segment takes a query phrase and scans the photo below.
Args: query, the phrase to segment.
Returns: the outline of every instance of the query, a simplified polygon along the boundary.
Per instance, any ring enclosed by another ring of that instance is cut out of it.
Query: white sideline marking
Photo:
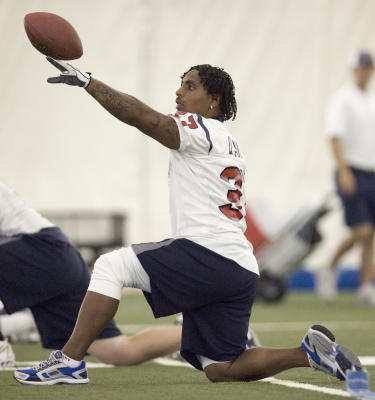
[[[260,322],[250,323],[251,329],[252,327],[255,331],[264,332],[274,332],[275,330],[280,331],[293,331],[306,330],[317,323],[312,321],[303,321],[299,322]],[[319,325],[327,326],[331,330],[340,330],[338,329],[353,330],[375,328],[375,321],[319,321]]]
[[[272,378],[268,378],[261,380],[267,382],[268,382],[272,384],[282,385],[283,386],[295,388],[308,390],[315,391],[327,394],[340,396],[345,397],[351,397],[351,395],[347,392],[343,390],[339,389],[330,388],[317,386],[316,385],[300,383],[292,381],[285,380],[281,380],[276,378],[270,377]]]
[[[298,331],[302,331],[306,330],[316,323],[316,321],[301,321],[297,322],[250,322],[250,327],[257,332],[272,332],[277,331],[281,332]],[[375,321],[323,321],[318,324],[326,326],[332,330],[338,330],[342,329],[349,330],[368,329],[375,328]],[[126,333],[137,333],[142,330],[154,327],[156,325],[148,324],[141,324],[139,325],[118,325],[119,328]]]
[[[182,361],[165,358],[160,357],[155,359],[152,361],[158,364],[166,366],[183,367],[187,367],[192,368],[194,367],[192,365]]]
[[[283,380],[271,377],[270,378],[266,378],[260,381],[283,386],[314,391],[315,391],[332,395],[336,395],[344,397],[351,397],[349,393],[343,390],[339,389],[330,388],[317,386],[316,385],[300,383],[292,381],[287,380]],[[191,365],[181,361],[176,360],[172,360],[164,358],[158,358],[154,360],[155,363],[166,366],[183,367],[189,367],[193,368]]]
[[[365,366],[374,366],[375,364],[375,356],[363,356],[359,357],[360,360],[362,365]]]

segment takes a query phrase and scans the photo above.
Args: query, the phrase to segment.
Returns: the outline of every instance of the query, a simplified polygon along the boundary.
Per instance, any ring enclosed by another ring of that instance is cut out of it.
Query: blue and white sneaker
[[[313,325],[308,331],[302,342],[301,346],[307,353],[310,366],[316,370],[319,370],[336,377],[340,380],[346,380],[346,375],[348,370],[361,370],[362,366],[358,358],[350,349],[335,343],[335,337],[328,329],[320,325]]]
[[[52,352],[49,358],[33,368],[27,369],[21,369],[14,372],[14,377],[19,383],[29,385],[43,385],[66,384],[85,384],[89,383],[85,361],[76,361],[71,359],[62,353],[63,352],[58,350]]]

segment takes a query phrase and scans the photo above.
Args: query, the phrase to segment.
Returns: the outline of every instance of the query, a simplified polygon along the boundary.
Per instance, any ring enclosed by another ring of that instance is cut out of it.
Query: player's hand
[[[86,88],[89,84],[91,78],[90,73],[83,73],[71,65],[60,60],[56,60],[51,57],[47,56],[47,60],[58,69],[61,71],[60,76],[48,78],[47,81],[49,83],[62,83],[74,86],[78,86]]]
[[[355,177],[351,170],[348,168],[344,168],[339,170],[338,181],[340,187],[343,193],[347,195],[354,195],[357,189],[357,185]]]

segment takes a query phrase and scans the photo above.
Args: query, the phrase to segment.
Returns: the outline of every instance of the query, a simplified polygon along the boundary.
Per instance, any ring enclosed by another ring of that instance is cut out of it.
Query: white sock
[[[69,367],[74,368],[79,366],[81,362],[82,361],[79,361],[72,359],[64,354],[65,353],[61,353],[63,354],[63,358],[65,363],[68,364]]]

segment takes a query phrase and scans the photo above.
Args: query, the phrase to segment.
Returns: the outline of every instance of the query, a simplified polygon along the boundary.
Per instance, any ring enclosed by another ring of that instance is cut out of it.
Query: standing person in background
[[[0,367],[14,366],[15,360],[14,354],[10,345],[4,337],[12,334],[15,330],[33,326],[32,315],[15,313],[28,307],[33,315],[44,348],[54,348],[63,346],[72,333],[80,307],[86,293],[90,279],[89,269],[77,250],[61,230],[26,204],[17,193],[0,182],[0,298],[8,314],[13,314],[6,318],[0,318]],[[181,326],[155,327],[131,337],[124,336],[112,320],[102,329],[88,349],[88,353],[104,363],[120,365],[134,365],[153,358],[174,352],[179,348],[181,337]]]
[[[360,283],[357,294],[357,302],[361,305],[375,306],[375,288],[372,282],[374,277],[374,237],[375,215],[375,99],[369,92],[369,84],[373,74],[374,66],[373,56],[367,51],[358,51],[351,60],[351,66],[353,74],[353,81],[339,90],[332,98],[327,111],[326,132],[329,138],[336,166],[335,185],[344,209],[345,221],[350,230],[350,234],[344,241],[340,243],[328,267],[321,270],[318,276],[318,292],[324,299],[331,300],[337,295],[335,267],[342,256],[356,244],[361,246],[361,274]]]

